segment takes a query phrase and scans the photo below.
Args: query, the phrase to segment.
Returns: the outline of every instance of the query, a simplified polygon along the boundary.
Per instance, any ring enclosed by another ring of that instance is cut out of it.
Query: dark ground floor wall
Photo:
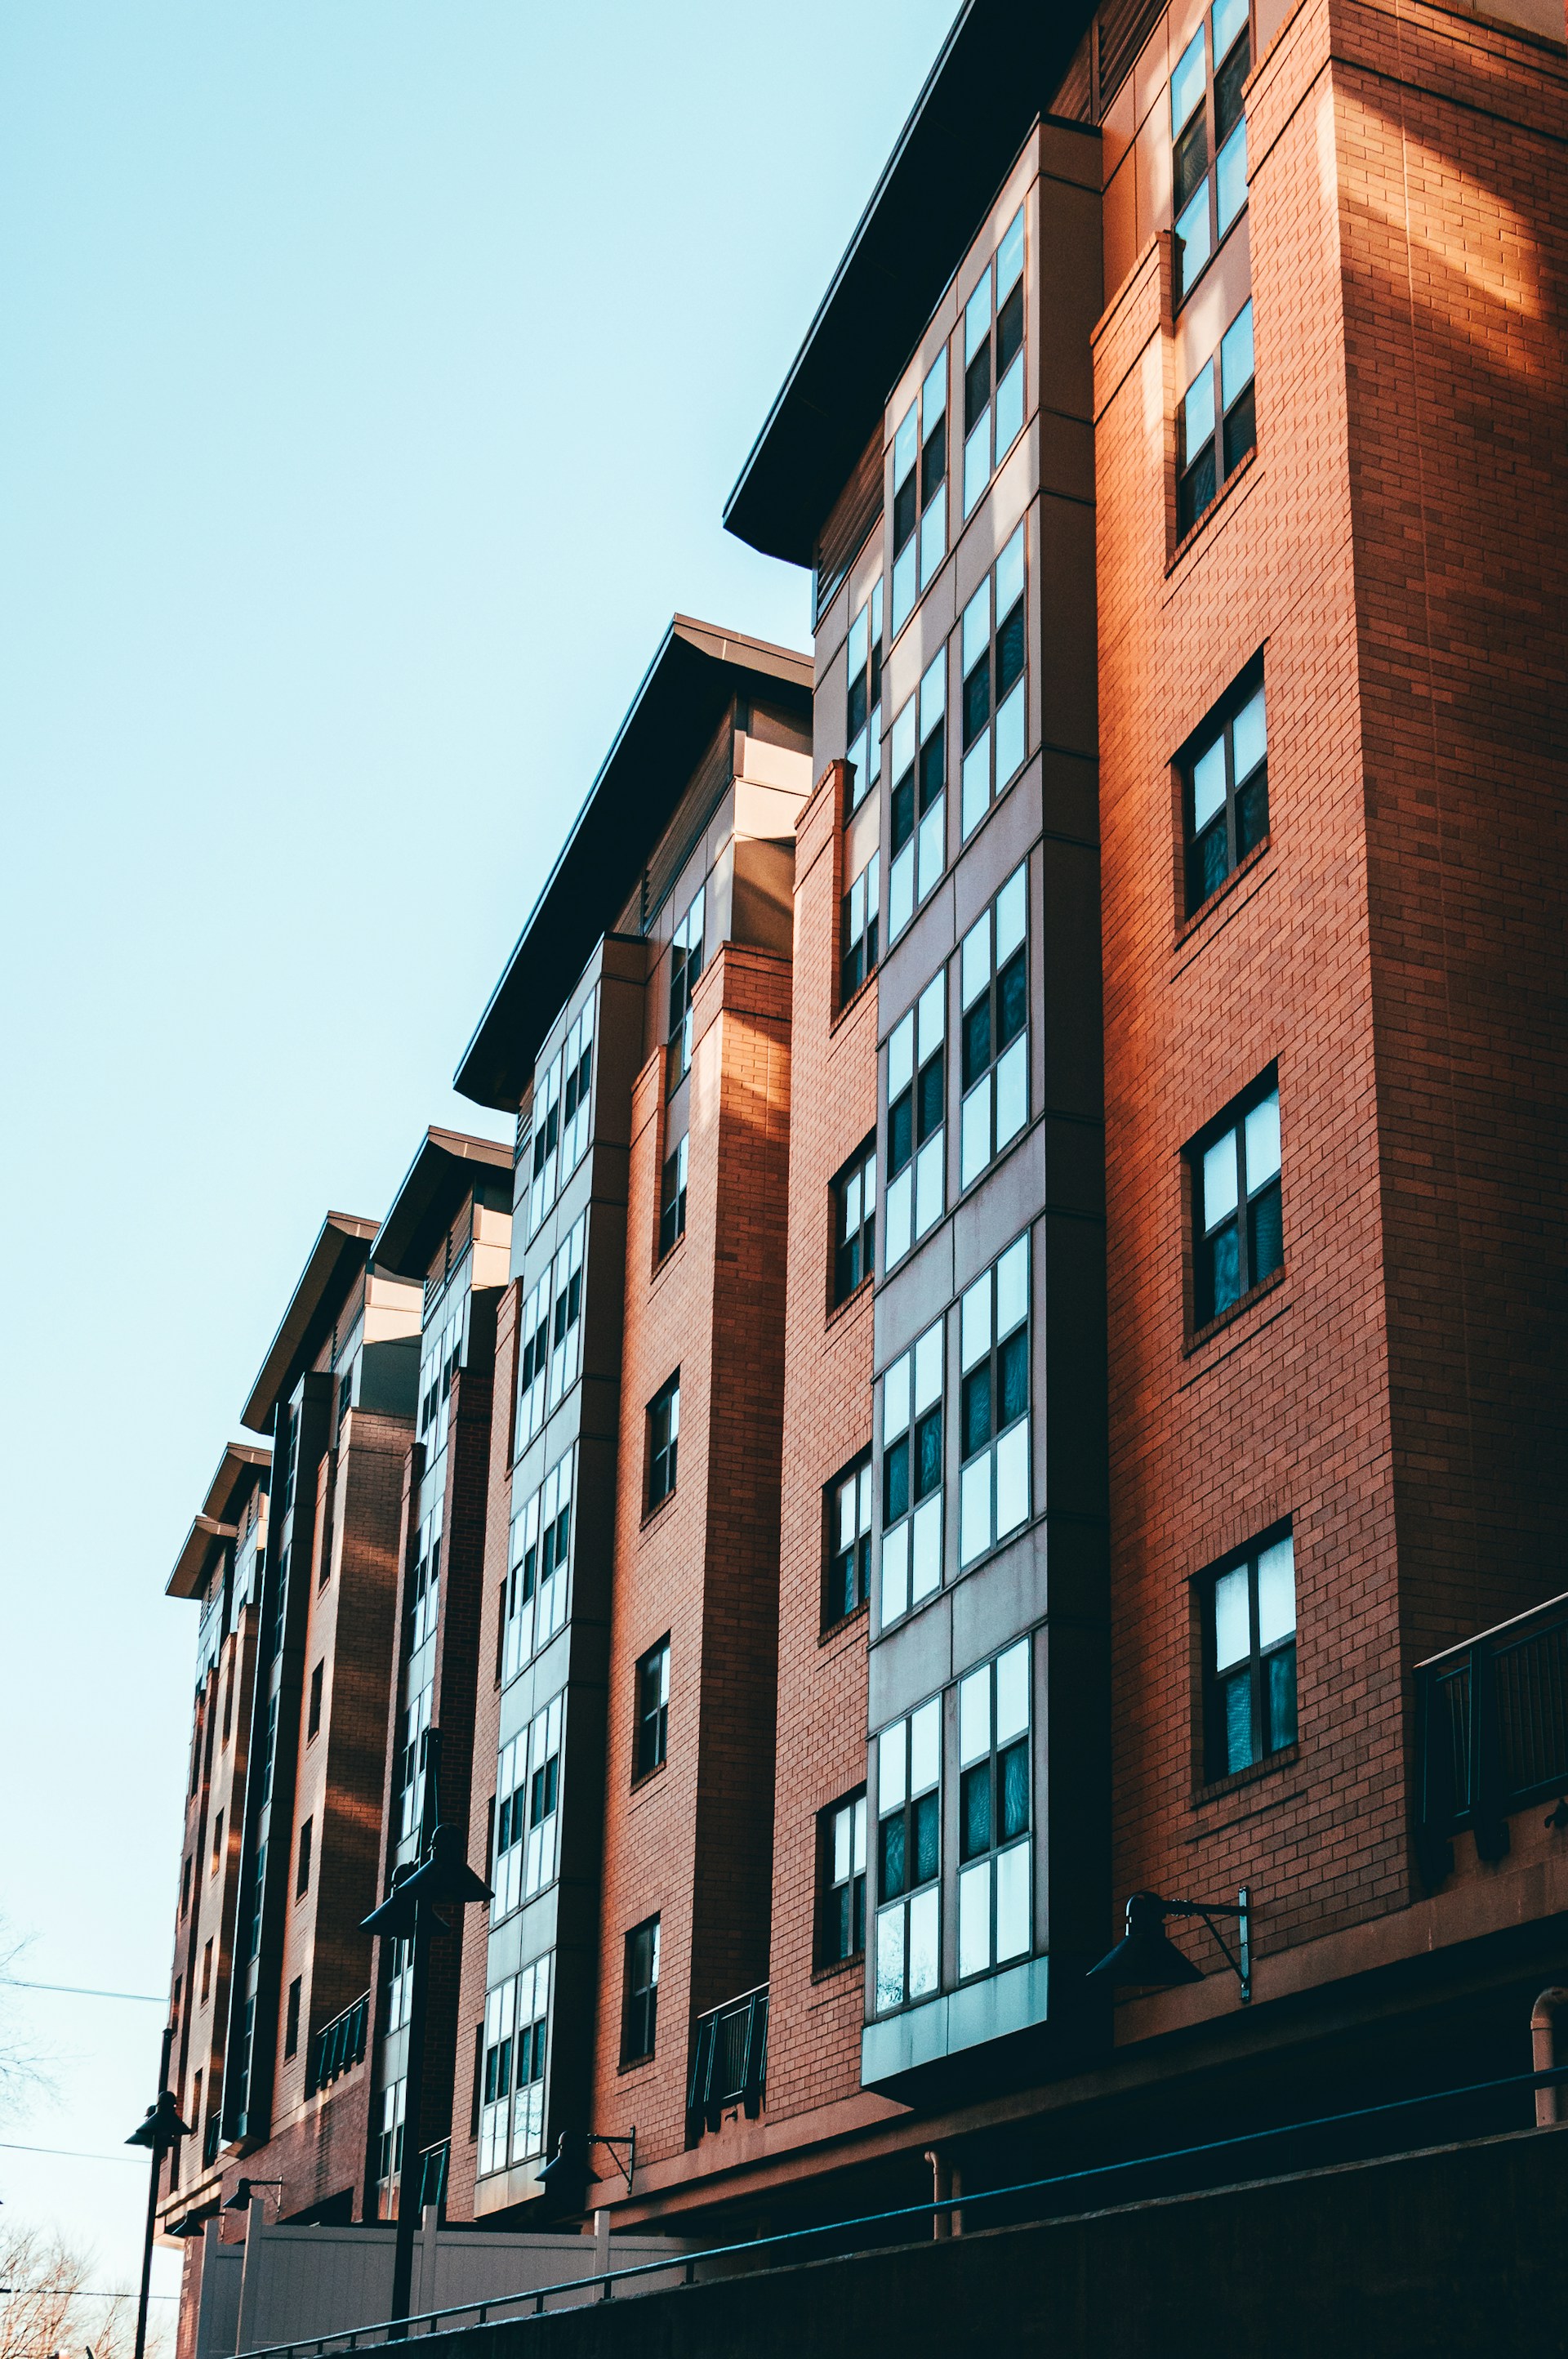
[[[1040,2353],[1053,2359],[1350,2359],[1372,2351],[1383,2359],[1566,2359],[1568,2337],[1568,2125],[1033,2225],[1006,2228],[778,2270],[420,2341],[426,2359],[755,2359],[953,2358],[955,2354]]]

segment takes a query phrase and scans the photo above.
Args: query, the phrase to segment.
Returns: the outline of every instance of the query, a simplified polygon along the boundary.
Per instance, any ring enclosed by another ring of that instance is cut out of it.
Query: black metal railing
[[[312,2092],[325,2087],[362,2060],[366,2050],[371,1994],[366,1992],[322,2027],[316,2037],[310,2087]]]
[[[699,2137],[704,2129],[718,2131],[726,2108],[741,2105],[749,2119],[759,2116],[765,2084],[769,1986],[765,1984],[699,2017],[694,2026],[687,2101],[687,2135]]]
[[[1509,1815],[1568,1789],[1568,1596],[1559,1596],[1416,1667],[1418,1716],[1417,1841],[1421,1867],[1429,1883],[1440,1882],[1453,1866],[1452,1836],[1468,1827],[1482,1859],[1498,1860],[1509,1851]]]

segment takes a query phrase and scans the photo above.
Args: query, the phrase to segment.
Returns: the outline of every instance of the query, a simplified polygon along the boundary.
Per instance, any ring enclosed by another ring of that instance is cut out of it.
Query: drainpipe
[[[1530,2021],[1533,2070],[1544,2071],[1568,2063],[1568,2041],[1562,2027],[1568,2019],[1568,1988],[1553,1986],[1541,1991],[1533,2006]],[[1534,2093],[1537,2126],[1551,2125],[1568,2119],[1568,2082],[1538,2086]]]
[[[963,2234],[962,2211],[952,2201],[962,2194],[962,2179],[960,2168],[938,2149],[927,2149],[925,2156],[933,2171],[933,2202],[938,2204],[954,2203],[952,2208],[933,2212],[933,2237],[942,2241]]]

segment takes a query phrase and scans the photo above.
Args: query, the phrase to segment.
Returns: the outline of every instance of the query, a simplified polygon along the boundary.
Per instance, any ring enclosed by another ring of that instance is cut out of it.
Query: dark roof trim
[[[329,1212],[242,1413],[241,1423],[254,1431],[269,1432],[276,1405],[288,1393],[308,1360],[314,1356],[335,1308],[366,1261],[379,1224],[373,1220]]]
[[[166,1594],[184,1599],[199,1596],[204,1582],[212,1543],[236,1537],[238,1513],[264,1471],[270,1467],[270,1449],[252,1443],[229,1443],[210,1486],[200,1513],[195,1517],[166,1586]]]
[[[893,149],[723,512],[726,528],[764,553],[809,566],[820,526],[877,428],[886,399],[1034,121],[1046,111],[1093,12],[1092,0],[966,0]]]
[[[440,1236],[449,1225],[463,1197],[475,1183],[475,1165],[511,1174],[514,1159],[512,1145],[433,1126],[428,1129],[373,1245],[372,1258],[378,1267],[405,1277],[423,1279]]]
[[[677,614],[667,628],[458,1068],[454,1087],[475,1103],[514,1114],[530,1078],[539,1046],[597,944],[634,889],[649,853],[670,819],[730,699],[739,693],[810,716],[813,660],[802,654]]]

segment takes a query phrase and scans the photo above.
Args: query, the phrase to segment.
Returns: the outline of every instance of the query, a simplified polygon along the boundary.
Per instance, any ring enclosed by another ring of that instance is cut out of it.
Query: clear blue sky
[[[167,1990],[196,1622],[162,1587],[324,1210],[381,1213],[427,1121],[484,1122],[449,1093],[455,1061],[667,618],[676,607],[804,645],[806,581],[726,539],[719,509],[949,21],[956,0],[792,0],[789,7],[463,0],[11,0],[0,15],[0,775],[3,787],[6,1302],[0,1578],[0,1900],[41,1980]],[[159,2010],[38,1997],[29,2020],[59,2050],[59,2092],[0,2137],[113,2150],[152,2093]],[[58,2161],[0,2148],[5,2218],[43,2215],[99,2245],[105,2284],[133,2268],[145,2180],[126,2163]]]

